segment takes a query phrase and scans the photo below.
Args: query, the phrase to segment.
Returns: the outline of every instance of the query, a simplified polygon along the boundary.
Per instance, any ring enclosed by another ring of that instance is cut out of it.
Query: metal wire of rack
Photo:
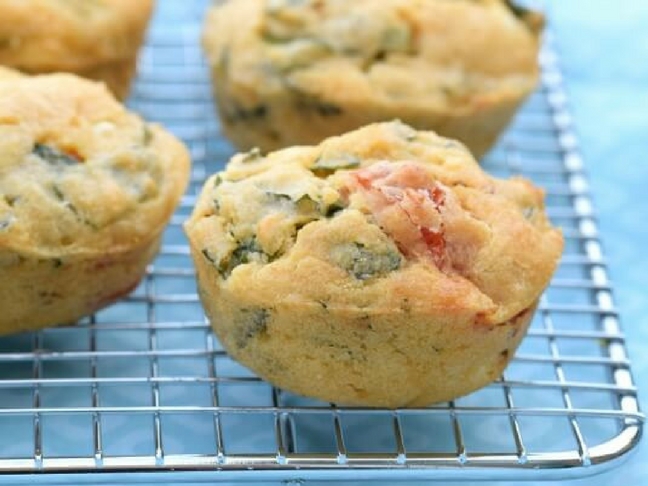
[[[379,410],[337,407],[276,390],[227,357],[206,323],[196,292],[193,269],[180,225],[188,215],[204,177],[222,167],[231,154],[231,147],[220,137],[211,99],[208,73],[198,44],[200,21],[208,0],[183,2],[162,1],[143,58],[131,106],[149,119],[163,123],[186,141],[194,158],[191,186],[166,233],[163,248],[138,289],[131,296],[77,325],[0,339],[0,483],[30,481],[33,474],[48,483],[142,481],[196,482],[325,479],[347,480],[484,479],[551,479],[584,476],[616,466],[640,440],[643,422],[600,242],[597,222],[570,117],[557,58],[549,37],[542,55],[542,83],[499,144],[483,161],[487,171],[502,176],[522,174],[546,188],[549,215],[563,228],[567,250],[550,288],[546,291],[527,338],[501,379],[472,395],[425,409]]]

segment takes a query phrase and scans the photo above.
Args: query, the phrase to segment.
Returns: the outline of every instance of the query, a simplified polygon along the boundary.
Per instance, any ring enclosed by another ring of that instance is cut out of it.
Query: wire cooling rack
[[[0,339],[0,474],[0,482],[39,481],[64,484],[74,481],[97,484],[123,481],[190,482],[300,480],[529,479],[553,479],[587,475],[616,465],[639,441],[643,423],[598,235],[598,229],[555,55],[549,38],[542,56],[542,86],[526,105],[498,146],[484,160],[485,169],[500,176],[525,175],[546,188],[549,214],[563,228],[566,241],[566,254],[516,357],[500,380],[470,396],[429,408],[405,410],[374,410],[345,408],[301,398],[273,388],[227,357],[206,323],[197,297],[189,251],[181,230],[205,176],[221,168],[232,152],[220,135],[214,115],[207,72],[198,43],[200,24],[207,0],[181,1],[160,1],[157,16],[145,50],[131,106],[147,118],[163,123],[188,143],[195,162],[189,191],[166,233],[162,250],[140,287],[131,296],[75,326]]]

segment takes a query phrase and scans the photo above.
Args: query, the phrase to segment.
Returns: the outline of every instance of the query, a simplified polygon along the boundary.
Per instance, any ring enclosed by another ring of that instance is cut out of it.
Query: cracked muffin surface
[[[0,64],[31,74],[59,72],[70,72],[87,78],[105,82],[114,94],[123,100],[127,96],[136,68],[138,51],[143,41],[147,26],[154,7],[154,0],[27,0],[0,1]]]
[[[534,88],[538,78],[537,57],[542,16],[500,0],[301,0],[239,0],[213,6],[206,17],[203,44],[212,69],[215,95],[224,132],[239,149],[247,150],[256,146],[265,152],[287,146],[318,143],[328,136],[337,135],[370,123],[398,118],[419,129],[429,129],[464,142],[477,158],[483,155],[494,142],[523,100]]]
[[[494,380],[511,358],[530,321],[537,302],[557,266],[563,245],[561,233],[551,226],[544,212],[543,192],[524,179],[499,180],[486,175],[463,145],[430,132],[417,131],[399,122],[372,125],[313,146],[284,149],[263,157],[257,150],[235,156],[225,170],[209,179],[186,227],[198,273],[201,297],[216,332],[230,354],[276,385],[298,393],[343,404],[378,406],[419,406],[460,396]]]
[[[27,77],[3,69],[0,73],[0,271],[3,290],[0,294],[0,334],[71,322],[112,302],[135,287],[158,248],[160,236],[187,184],[189,157],[183,145],[160,127],[148,123],[123,108],[102,85],[65,74]]]

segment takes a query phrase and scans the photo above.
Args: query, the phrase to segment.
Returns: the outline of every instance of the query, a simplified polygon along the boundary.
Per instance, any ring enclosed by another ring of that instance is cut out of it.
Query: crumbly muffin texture
[[[418,132],[400,122],[373,125],[323,142],[320,146],[290,148],[263,156],[257,150],[234,157],[225,171],[208,179],[193,215],[186,226],[196,264],[203,302],[217,334],[229,353],[275,384],[296,392],[339,403],[379,406],[414,406],[444,400],[472,391],[496,378],[512,356],[530,320],[537,301],[555,269],[562,249],[562,234],[551,226],[544,212],[542,192],[523,179],[498,180],[483,173],[464,145],[428,132]]]
[[[500,0],[303,0],[239,0],[212,7],[206,20],[203,43],[212,68],[215,94],[225,134],[241,149],[260,148],[265,151],[293,145],[318,143],[328,136],[341,134],[369,123],[399,118],[420,129],[432,129],[443,135],[462,140],[478,158],[491,146],[521,102],[536,84],[538,71],[536,58],[543,17]]]
[[[0,82],[2,81],[6,81],[13,80],[24,77],[24,75],[18,71],[13,69],[1,66],[0,67]]]
[[[147,123],[137,116],[126,111],[101,85],[66,74],[29,77],[10,77],[0,71],[0,276],[0,309],[0,333],[70,322],[111,302],[136,286],[157,249],[160,235],[187,184],[189,159],[185,146],[161,128]]]
[[[88,78],[105,82],[116,96],[123,99],[127,96],[136,67],[138,50],[142,44],[148,22],[153,12],[154,0],[38,0],[14,0],[0,3],[0,65],[9,66],[31,74],[59,72],[70,72]]]

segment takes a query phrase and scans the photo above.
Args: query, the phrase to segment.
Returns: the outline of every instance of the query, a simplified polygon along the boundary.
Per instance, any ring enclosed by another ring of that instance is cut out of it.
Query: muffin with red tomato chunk
[[[158,248],[161,234],[187,184],[189,157],[183,145],[164,130],[125,110],[102,85],[66,74],[26,77],[4,69],[0,72],[0,335],[72,322],[113,302],[136,287]]]
[[[476,157],[480,157],[491,147],[528,94],[532,92],[538,80],[537,57],[543,17],[503,0],[237,0],[217,3],[209,11],[204,28],[203,43],[212,71],[215,96],[224,133],[243,151],[258,147],[264,152],[294,145],[317,144],[327,137],[344,133],[370,123],[400,119],[418,129],[432,130],[465,143]]]
[[[304,395],[341,404],[391,407],[421,406],[466,394],[496,379],[512,357],[529,324],[542,291],[548,285],[564,247],[561,233],[550,225],[544,211],[543,192],[524,179],[498,180],[484,173],[464,145],[429,132],[417,131],[399,122],[372,125],[313,146],[284,149],[263,157],[257,150],[235,156],[224,171],[209,178],[186,228],[196,266],[202,302],[217,334],[227,351],[236,359],[279,387]]]
[[[147,27],[154,8],[154,0],[19,0],[0,2],[0,64],[18,69],[29,74],[37,74],[57,72],[69,72],[91,79],[105,82],[114,94],[122,99],[127,96],[136,70],[138,52],[143,42]]]

